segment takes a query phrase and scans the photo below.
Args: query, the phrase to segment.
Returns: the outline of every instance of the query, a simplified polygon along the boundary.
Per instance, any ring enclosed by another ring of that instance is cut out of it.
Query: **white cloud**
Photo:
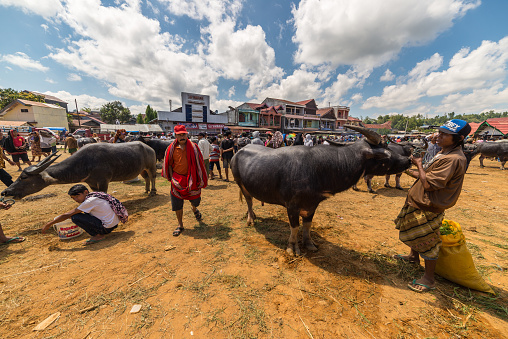
[[[228,97],[230,98],[235,95],[235,86],[232,86],[228,91]]]
[[[421,104],[421,99],[447,95],[436,110],[441,111],[456,111],[460,108],[462,112],[474,112],[506,100],[506,89],[504,83],[507,77],[508,53],[508,36],[498,42],[484,41],[476,50],[463,49],[456,53],[449,62],[447,69],[439,71],[443,63],[443,57],[436,53],[431,57],[419,63],[404,77],[399,78],[396,85],[385,87],[381,96],[369,97],[361,107],[366,109],[375,107],[389,109],[397,108],[402,109]]]
[[[50,69],[47,67],[42,65],[39,61],[33,60],[27,55],[22,52],[18,52],[14,54],[0,56],[0,60],[27,70],[43,71],[44,72]]]
[[[330,63],[334,65],[363,65],[367,67],[373,67],[381,65],[394,57],[405,46],[416,45],[431,41],[440,33],[451,27],[454,20],[464,15],[467,11],[480,5],[480,0],[430,0],[426,1],[414,0],[341,0],[303,0],[292,10],[296,30],[293,40],[299,47],[295,57],[296,62],[317,65],[324,63]]]
[[[68,74],[67,80],[70,81],[80,81],[82,80],[81,76],[78,76],[80,75],[73,73],[69,73],[71,74]]]
[[[71,69],[103,81],[109,86],[109,93],[119,97],[137,101],[164,104],[169,99],[176,99],[180,97],[180,92],[185,91],[216,95],[217,91],[216,84],[218,73],[206,65],[204,60],[199,55],[181,51],[182,41],[179,37],[160,31],[159,22],[145,17],[141,14],[138,4],[123,4],[119,7],[105,7],[95,0],[69,0],[63,12],[58,17],[69,25],[80,39],[68,42],[67,48],[53,48],[49,57]]]
[[[223,21],[227,17],[236,17],[241,9],[242,7],[242,0],[159,0],[159,2],[167,5],[169,11],[178,16],[184,16],[184,15],[196,20],[200,20],[207,19],[209,22],[216,23]]]
[[[387,81],[385,82],[392,81],[395,77],[395,75],[388,69],[386,69],[385,73],[380,77],[380,81]]]
[[[159,15],[160,14],[160,10],[156,7],[149,1],[147,0],[146,3],[147,5],[152,11],[155,15]]]
[[[46,78],[45,81],[51,84],[55,84],[58,83],[54,80],[50,78]]]
[[[32,13],[48,18],[53,17],[62,10],[63,7],[60,0],[37,0],[35,5],[33,0],[0,0],[0,5],[7,6],[12,6],[20,8],[26,13]]]
[[[329,102],[336,104],[344,105],[344,99],[346,95],[351,89],[356,88],[362,88],[366,80],[370,75],[372,71],[371,69],[366,69],[358,67],[353,67],[343,74],[338,74],[336,79],[334,83],[330,86],[325,89],[323,98],[323,102],[326,104]]]
[[[93,110],[98,109],[103,105],[113,100],[108,100],[84,94],[78,95],[74,95],[66,91],[61,91],[55,92],[47,91],[42,93],[44,94],[54,96],[68,103],[69,112],[75,109],[75,100],[77,100],[79,111],[86,107],[93,109]]]
[[[45,33],[47,33],[49,29],[49,26],[45,24],[41,24],[40,26],[42,27]]]
[[[304,67],[296,70],[290,75],[276,83],[264,88],[260,89],[257,95],[257,101],[259,102],[263,100],[267,97],[278,98],[293,101],[299,101],[319,97],[321,93],[318,78],[319,74],[308,70]]]

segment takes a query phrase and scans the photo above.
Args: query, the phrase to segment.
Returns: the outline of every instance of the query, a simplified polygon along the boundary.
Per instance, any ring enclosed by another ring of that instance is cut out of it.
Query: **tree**
[[[118,119],[120,123],[124,123],[130,121],[131,115],[129,108],[124,107],[120,101],[112,101],[114,102],[109,102],[103,105],[100,109],[100,113],[101,119],[107,123],[111,124],[115,124]]]
[[[92,112],[91,108],[86,107],[81,110],[88,113],[90,113]]]
[[[136,121],[137,124],[143,124],[144,122],[144,121],[143,117],[141,113],[140,112],[137,116]]]
[[[4,89],[0,87],[0,110],[9,104],[17,99],[21,99],[33,101],[38,102],[44,102],[44,95],[35,95],[29,92],[20,92],[15,90],[11,88]]]
[[[150,106],[151,105],[148,105],[145,111],[145,122],[147,125],[151,121],[157,118],[157,111],[152,109]]]

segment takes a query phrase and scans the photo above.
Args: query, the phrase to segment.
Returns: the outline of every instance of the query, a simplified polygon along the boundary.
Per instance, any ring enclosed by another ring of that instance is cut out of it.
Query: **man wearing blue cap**
[[[394,221],[399,232],[399,239],[411,248],[410,255],[395,255],[396,259],[419,264],[421,256],[425,263],[425,272],[422,278],[413,280],[408,286],[411,290],[418,292],[425,292],[435,289],[434,273],[441,244],[439,229],[444,218],[444,211],[454,206],[460,195],[465,173],[467,168],[467,162],[462,149],[464,139],[471,131],[470,125],[464,120],[454,119],[445,123],[439,130],[436,143],[443,149],[423,166],[421,157],[412,156],[411,161],[418,169],[405,171],[407,174],[417,179],[409,191],[405,204]]]

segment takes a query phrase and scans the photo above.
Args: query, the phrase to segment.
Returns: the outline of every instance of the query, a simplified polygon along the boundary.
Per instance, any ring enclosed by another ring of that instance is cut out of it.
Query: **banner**
[[[209,124],[207,125],[208,129],[222,129],[224,128],[224,124]]]

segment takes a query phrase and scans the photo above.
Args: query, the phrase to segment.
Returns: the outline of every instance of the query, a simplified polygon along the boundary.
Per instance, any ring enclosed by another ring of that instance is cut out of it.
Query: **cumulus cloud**
[[[215,23],[223,21],[227,17],[236,17],[242,8],[242,0],[159,0],[160,3],[166,4],[169,11],[178,16],[184,16],[184,15],[196,20],[201,20],[206,19],[210,22]]]
[[[395,77],[395,75],[388,69],[386,69],[385,73],[380,77],[380,81],[392,81]]]
[[[167,32],[161,32],[159,22],[143,16],[137,3],[133,1],[123,4],[119,7],[104,7],[96,0],[68,0],[65,9],[59,14],[59,18],[69,25],[80,38],[68,43],[67,48],[53,48],[49,57],[71,69],[103,81],[109,86],[109,93],[116,96],[137,101],[163,104],[170,98],[179,98],[181,90],[216,95],[217,91],[216,81],[219,75],[205,64],[205,60],[198,55],[182,51],[182,39]]]
[[[50,78],[46,78],[45,81],[51,84],[55,84],[58,83],[54,80]]]
[[[324,63],[330,63],[334,65],[362,65],[368,67],[375,67],[383,64],[394,57],[405,46],[422,44],[433,39],[440,33],[451,27],[454,20],[462,16],[468,11],[479,6],[481,0],[430,0],[426,1],[414,0],[401,1],[397,0],[387,0],[383,1],[373,0],[302,0],[298,6],[293,7],[294,24],[296,30],[293,40],[299,47],[295,56],[296,62],[317,65]]]
[[[36,14],[48,18],[53,17],[62,10],[63,7],[60,0],[38,0],[35,6],[33,0],[0,0],[0,5],[7,6],[12,6],[17,7],[23,10],[24,12]]]
[[[82,80],[81,76],[78,76],[80,75],[73,73],[69,73],[71,74],[68,74],[67,80],[70,81],[80,81]]]
[[[107,100],[105,99],[83,94],[81,95],[75,95],[70,93],[66,91],[61,91],[55,92],[47,91],[42,93],[48,95],[54,96],[68,103],[69,110],[72,111],[75,104],[74,104],[76,99],[80,110],[86,107],[96,110],[100,109],[100,107],[108,102],[114,100]]]
[[[298,101],[312,98],[316,98],[320,96],[320,83],[318,79],[319,73],[310,71],[303,67],[296,70],[290,75],[276,83],[273,84],[265,88],[259,90],[257,98],[258,103],[266,97],[285,99],[292,101]]]
[[[4,55],[0,55],[0,60],[27,70],[42,71],[44,72],[50,69],[47,67],[42,65],[39,61],[33,60],[27,55],[22,52],[18,52],[14,54]]]
[[[235,95],[235,86],[232,86],[228,91],[228,97],[230,98]]]
[[[482,107],[487,107],[506,99],[506,89],[503,83],[507,76],[508,52],[508,36],[497,42],[485,41],[476,49],[472,51],[465,48],[456,53],[449,62],[447,69],[439,71],[443,64],[443,57],[436,53],[429,58],[420,62],[404,77],[398,79],[397,84],[385,87],[381,96],[374,96],[367,99],[361,108],[367,109],[375,107],[380,108],[397,108],[402,109],[419,104],[419,100],[424,97],[435,97],[446,96],[437,110],[456,111],[459,107],[465,112],[473,112]]]

